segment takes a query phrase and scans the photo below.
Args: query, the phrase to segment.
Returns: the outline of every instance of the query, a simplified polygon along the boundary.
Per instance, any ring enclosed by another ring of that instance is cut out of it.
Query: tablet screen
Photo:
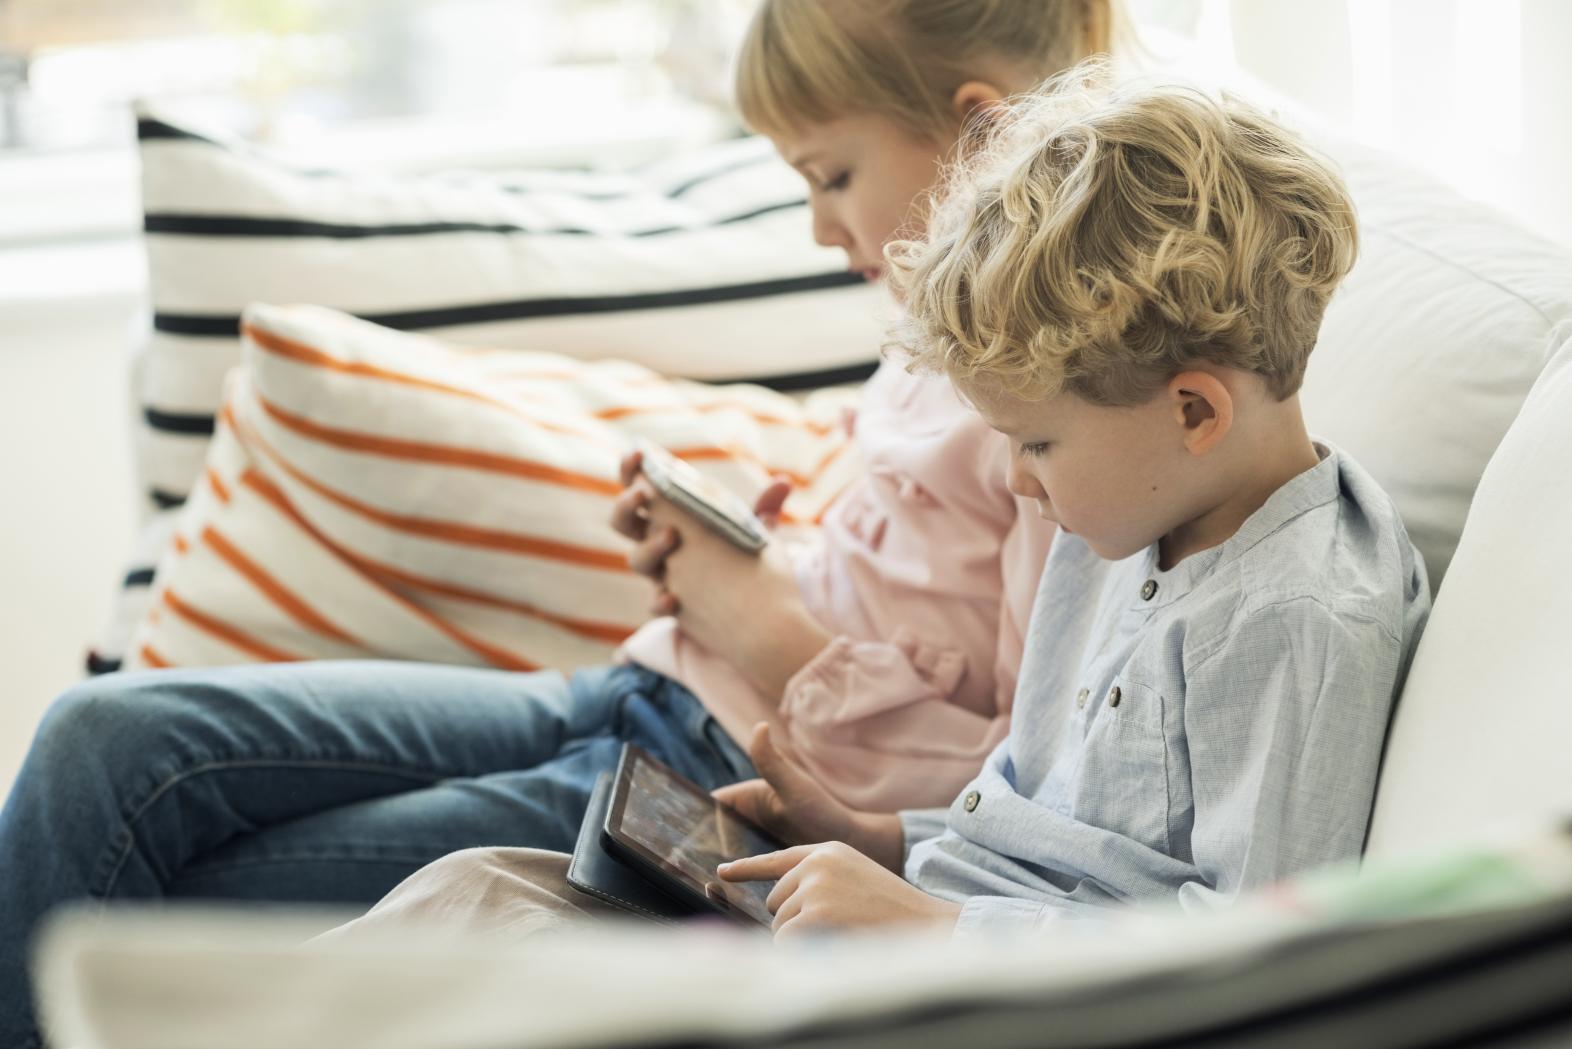
[[[784,845],[715,800],[692,782],[630,744],[625,747],[605,828],[607,833],[648,867],[654,867],[690,896],[701,900],[719,893],[730,908],[768,927],[772,919],[765,902],[775,882],[722,883],[715,872],[719,863],[781,849]]]

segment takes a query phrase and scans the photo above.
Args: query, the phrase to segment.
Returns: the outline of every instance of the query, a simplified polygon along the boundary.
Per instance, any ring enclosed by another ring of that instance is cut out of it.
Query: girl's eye
[[[829,192],[842,190],[848,185],[850,176],[850,171],[845,171],[828,181],[821,184],[821,190]]]
[[[1049,446],[1049,442],[1035,442],[1031,443],[1024,443],[1020,446],[1020,450],[1023,455],[1035,457],[1040,457],[1047,453]]]

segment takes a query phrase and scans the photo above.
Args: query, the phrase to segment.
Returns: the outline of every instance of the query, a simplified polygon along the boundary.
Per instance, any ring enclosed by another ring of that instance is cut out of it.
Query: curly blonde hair
[[[892,343],[911,357],[909,367],[1036,401],[1068,390],[1097,405],[1142,404],[1185,367],[1205,361],[1258,374],[1279,401],[1297,392],[1329,298],[1356,260],[1357,238],[1354,205],[1333,166],[1271,119],[1237,99],[1177,86],[1113,85],[1105,63],[1083,63],[1016,104],[985,147],[955,170],[923,240],[894,242],[885,249],[892,280],[907,305]]]
[[[1132,33],[1120,0],[762,0],[739,49],[735,73],[735,100],[742,118],[753,130],[775,136],[864,111],[884,115],[916,134],[946,143],[956,135],[950,98],[959,86],[971,79],[1004,78],[1003,88],[1036,84],[1092,55],[1110,53]]]

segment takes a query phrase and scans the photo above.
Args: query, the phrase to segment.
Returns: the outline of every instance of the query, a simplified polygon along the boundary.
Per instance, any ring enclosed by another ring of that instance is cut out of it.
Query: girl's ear
[[[1003,109],[1005,95],[992,83],[979,80],[969,80],[959,86],[952,95],[952,111],[958,124],[965,125],[969,120],[985,124],[992,122]]]

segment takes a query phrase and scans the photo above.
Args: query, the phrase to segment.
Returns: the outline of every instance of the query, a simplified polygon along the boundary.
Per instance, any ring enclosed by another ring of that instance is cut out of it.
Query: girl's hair
[[[756,131],[774,135],[857,113],[879,113],[921,136],[944,142],[954,140],[958,123],[951,104],[955,90],[968,80],[996,78],[1006,93],[1026,89],[1092,55],[1108,53],[1127,30],[1119,0],[763,0],[743,40],[736,69],[735,99],[743,120]]]
[[[905,320],[895,339],[917,370],[940,371],[959,382],[1035,400],[1067,391],[1102,406],[1141,404],[1186,367],[1203,361],[1258,374],[1278,400],[1297,392],[1329,298],[1355,261],[1357,240],[1354,206],[1336,169],[1277,123],[1239,100],[1177,86],[1111,85],[1107,70],[1094,63],[1070,71],[1052,88],[1014,105],[986,144],[958,169],[922,240],[892,243],[886,250],[894,286],[905,294]]]

